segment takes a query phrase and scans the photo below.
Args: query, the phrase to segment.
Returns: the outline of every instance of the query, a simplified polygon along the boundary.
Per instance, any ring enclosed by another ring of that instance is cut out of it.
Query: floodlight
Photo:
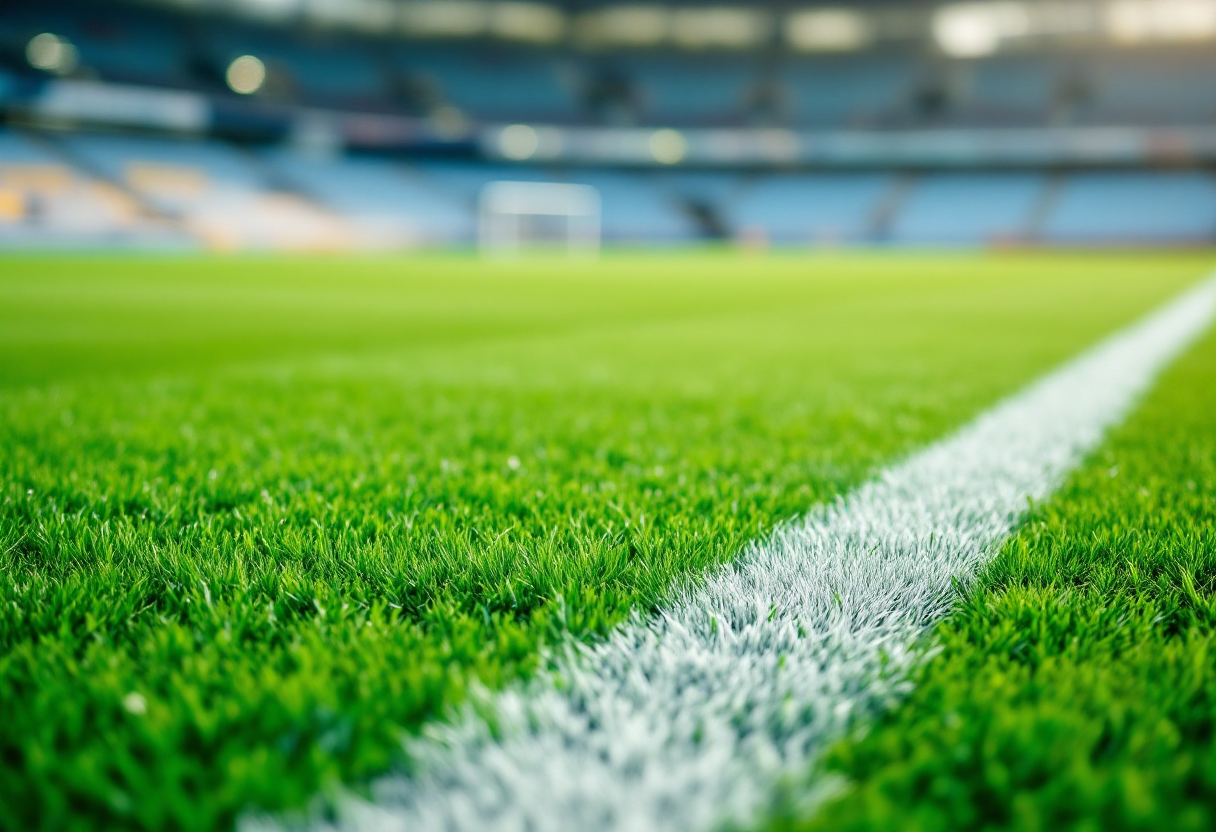
[[[842,51],[858,49],[865,45],[870,39],[869,23],[861,14],[851,9],[837,8],[827,8],[793,12],[786,19],[785,32],[788,42],[795,48],[810,51]]]
[[[77,67],[78,55],[76,48],[69,41],[49,32],[36,35],[27,43],[26,54],[29,64],[38,69],[59,74],[67,74]]]
[[[401,4],[401,27],[406,33],[416,36],[445,37],[470,37],[483,34],[487,25],[489,13],[487,4],[478,0],[415,0]]]
[[[1144,0],[1117,0],[1106,7],[1105,28],[1113,39],[1120,42],[1131,43],[1153,40],[1202,40],[1216,37],[1216,3],[1212,0],[1155,0],[1151,3]]]
[[[496,36],[506,39],[544,43],[558,41],[565,32],[566,20],[563,11],[537,2],[495,2],[490,8],[489,24],[491,32]]]
[[[499,137],[499,144],[502,154],[505,158],[517,161],[521,161],[531,158],[539,148],[539,138],[535,129],[527,125],[521,124],[516,124],[504,128]]]
[[[266,70],[262,61],[253,55],[244,55],[232,61],[227,70],[226,77],[228,86],[236,93],[246,95],[257,92],[265,82]]]
[[[654,132],[651,136],[649,142],[649,147],[654,160],[662,164],[675,164],[682,161],[687,151],[687,142],[680,132],[670,129],[662,129]]]
[[[595,44],[637,46],[653,46],[664,41],[668,35],[671,13],[666,7],[645,5],[627,5],[610,7],[582,14],[578,20],[578,36],[584,43]]]
[[[716,47],[735,48],[745,48],[757,46],[765,42],[771,34],[772,20],[770,15],[761,11],[742,7],[680,8],[672,13],[670,28],[672,41],[679,46],[692,49]]]

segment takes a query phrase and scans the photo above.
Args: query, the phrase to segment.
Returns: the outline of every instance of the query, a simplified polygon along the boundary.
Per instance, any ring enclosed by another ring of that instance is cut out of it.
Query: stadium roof
[[[829,2],[772,0],[543,0],[141,0],[185,12],[228,14],[267,22],[416,38],[489,38],[541,44],[568,44],[587,47],[670,47],[693,49],[749,49],[781,44],[807,52],[840,52],[893,41],[925,41],[956,57],[978,57],[1011,47],[1042,44],[1201,42],[1216,39],[1216,0],[833,0]]]

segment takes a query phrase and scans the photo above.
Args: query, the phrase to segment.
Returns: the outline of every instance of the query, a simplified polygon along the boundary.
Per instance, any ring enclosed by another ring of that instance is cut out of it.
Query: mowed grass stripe
[[[0,827],[31,829],[224,829],[243,808],[299,806],[327,781],[357,782],[402,761],[399,737],[446,713],[474,683],[497,687],[534,671],[542,648],[566,637],[591,639],[662,599],[674,580],[730,559],[747,540],[856,484],[884,462],[932,439],[1195,277],[1200,258],[732,258],[684,256],[612,259],[578,274],[544,261],[488,271],[473,261],[8,260],[0,274],[0,570],[0,814]]]
[[[878,712],[904,689],[919,637],[947,611],[959,582],[966,583],[1017,525],[1029,502],[1047,498],[1075,466],[1127,412],[1164,366],[1205,331],[1216,314],[1216,277],[1210,277],[1178,299],[982,415],[956,434],[899,463],[837,504],[780,530],[701,582],[685,586],[654,617],[635,617],[600,644],[558,654],[554,667],[525,688],[505,691],[481,713],[469,708],[463,719],[410,745],[419,770],[375,784],[372,803],[354,798],[338,803],[338,821],[320,820],[316,828],[371,832],[394,829],[493,830],[710,830],[752,822],[777,796],[778,784],[799,772],[851,720]]]
[[[1051,502],[1036,506],[1022,531],[1003,548],[959,606],[932,634],[940,652],[922,668],[909,699],[871,729],[842,743],[826,756],[826,769],[849,779],[849,790],[808,823],[778,822],[772,830],[1000,829],[1207,830],[1216,826],[1216,418],[1216,337],[1209,337],[1165,376],[1148,400]]]

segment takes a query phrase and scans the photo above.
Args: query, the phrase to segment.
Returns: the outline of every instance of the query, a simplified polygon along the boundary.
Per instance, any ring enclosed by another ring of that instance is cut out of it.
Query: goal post
[[[508,254],[518,252],[526,246],[563,247],[570,254],[592,255],[598,252],[600,244],[601,207],[599,192],[593,187],[580,184],[512,181],[494,181],[481,188],[478,205],[478,232],[480,248],[488,254]]]

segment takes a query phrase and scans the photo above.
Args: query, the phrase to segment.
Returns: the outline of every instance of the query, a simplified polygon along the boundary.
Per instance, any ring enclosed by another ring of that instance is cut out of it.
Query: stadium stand
[[[104,247],[116,245],[179,246],[189,242],[170,225],[146,213],[137,201],[121,188],[82,173],[51,150],[17,132],[0,130],[0,245],[8,247],[50,246],[55,247]]]
[[[1067,177],[1045,225],[1044,233],[1046,240],[1062,243],[1115,243],[1129,245],[1148,243],[1191,243],[1210,242],[1216,230],[1216,182],[1210,174],[1194,172],[1093,172],[1073,174]]]
[[[765,176],[750,184],[735,203],[729,214],[732,226],[740,235],[765,238],[774,243],[805,243],[836,244],[864,242],[872,237],[884,196],[892,189],[895,180],[891,175],[879,173],[851,174],[793,174],[781,176]]]
[[[1216,239],[1216,198],[1206,166],[1216,162],[1216,57],[1202,42],[1011,48],[964,55],[913,37],[807,53],[780,44],[781,30],[752,48],[691,47],[653,38],[625,46],[499,36],[487,21],[477,35],[408,35],[394,23],[339,25],[353,7],[301,2],[293,15],[240,14],[244,0],[209,11],[163,2],[12,0],[0,7],[0,119],[19,128],[0,133],[0,245],[200,244],[220,248],[326,248],[472,245],[476,239],[478,194],[487,183],[502,180],[581,182],[600,191],[605,241],[650,244],[733,238],[782,244],[998,245],[1003,244],[1192,244]],[[266,71],[256,90],[230,90],[226,72],[234,58],[257,55]],[[42,65],[27,54],[31,38],[50,32],[74,50],[71,61]],[[523,145],[495,144],[511,124],[520,124]],[[498,8],[492,4],[449,8],[467,15]],[[581,7],[557,3],[572,22]]]
[[[662,186],[677,198],[688,204],[703,204],[720,208],[735,202],[747,180],[743,174],[731,172],[713,171],[668,172],[661,178]]]
[[[283,150],[272,150],[263,156],[271,170],[294,189],[309,196],[346,220],[358,233],[365,244],[381,247],[442,243],[467,243],[473,239],[472,198],[439,187],[397,162],[374,158],[320,158]]]
[[[1165,121],[1171,123],[1211,123],[1216,120],[1216,61],[1211,56],[1197,61],[1193,56],[1127,55],[1114,60],[1108,57],[1098,61],[1092,71],[1092,94],[1084,109],[1084,119],[1092,123],[1152,123]]]
[[[663,243],[686,242],[701,236],[696,221],[670,195],[664,192],[654,178],[631,172],[604,172],[576,171],[568,177],[569,181],[594,187],[599,191],[602,205],[602,234],[605,241],[619,243]]]
[[[70,4],[14,4],[0,10],[0,49],[12,55],[22,55],[30,38],[44,32],[55,32],[73,43],[79,52],[78,63],[88,71],[109,80],[124,82],[156,83],[175,86],[189,83],[186,54],[180,31],[159,15],[137,15],[120,10],[110,13],[98,6],[77,6]]]
[[[969,63],[966,78],[955,102],[955,120],[959,123],[1003,125],[1031,124],[1050,113],[1055,100],[1058,70],[1051,62],[1025,57],[1004,57]]]
[[[317,156],[284,149],[244,150],[213,141],[79,134],[38,141],[13,131],[0,132],[0,244],[183,245],[193,240],[215,248],[390,248],[442,244],[469,245],[475,241],[477,196],[486,183],[503,180],[574,182],[594,186],[602,195],[604,240],[617,243],[652,244],[735,237],[784,244],[995,245],[1041,241],[1064,244],[1195,244],[1216,236],[1216,179],[1199,172],[1076,172],[1053,181],[1038,173],[925,173],[909,178],[880,172],[756,174],[705,171],[671,172],[661,176],[611,169],[566,169],[434,160],[399,161],[371,156]]]
[[[746,177],[738,173],[710,171],[670,173],[660,179],[660,185],[669,199],[681,206],[686,215],[691,217],[696,224],[700,236],[707,239],[721,240],[740,236],[730,215],[730,209],[737,201],[746,186]]]
[[[915,245],[981,245],[1025,240],[1029,235],[1035,207],[1046,186],[1046,176],[1029,173],[1007,173],[1003,174],[940,174],[921,176],[912,185],[890,227],[889,238],[891,242]]]
[[[492,120],[569,122],[579,120],[582,110],[579,72],[560,56],[548,52],[496,47],[492,49],[413,47],[394,50],[394,62],[406,84],[432,108],[438,104],[447,104],[472,117]]]
[[[347,248],[357,242],[342,220],[294,193],[274,188],[253,158],[226,144],[210,141],[100,135],[70,135],[60,141],[67,152],[79,162],[126,189],[159,212],[177,219],[189,233],[214,248],[295,248],[314,249]]]
[[[909,59],[882,56],[869,58],[854,57],[796,61],[785,67],[781,75],[789,95],[792,118],[797,125],[861,127],[880,123],[901,109],[910,92],[910,83],[916,72],[915,64]]]
[[[555,177],[545,170],[531,165],[486,164],[468,161],[418,160],[412,165],[435,190],[450,194],[471,211],[475,206],[481,189],[490,182],[504,180],[538,182],[555,181]]]
[[[738,123],[747,106],[747,99],[759,81],[755,62],[731,57],[724,58],[665,56],[647,55],[630,60],[631,77],[636,88],[640,91],[642,120],[648,123],[661,123],[679,125],[709,125]]]
[[[699,236],[697,223],[682,206],[679,199],[664,191],[657,179],[632,172],[596,170],[552,171],[532,166],[513,166],[444,162],[417,163],[416,168],[433,186],[433,193],[454,197],[467,208],[468,231],[455,239],[471,239],[473,232],[473,214],[478,195],[483,187],[493,181],[566,182],[589,185],[596,188],[601,198],[602,235],[605,241],[619,243],[655,243],[689,241]]]
[[[216,79],[222,78],[224,70],[234,58],[249,54],[261,56],[268,69],[266,94],[282,99],[322,106],[336,106],[354,109],[383,108],[390,96],[385,80],[373,56],[357,45],[326,38],[304,42],[263,32],[234,34],[226,29],[211,26],[204,39],[207,71]]]

